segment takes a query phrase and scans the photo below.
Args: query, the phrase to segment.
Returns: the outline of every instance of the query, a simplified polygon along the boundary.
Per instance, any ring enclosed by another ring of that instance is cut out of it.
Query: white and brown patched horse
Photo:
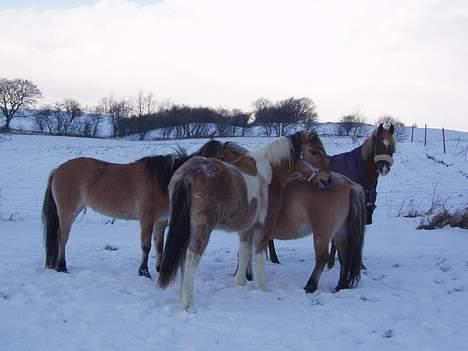
[[[287,240],[297,239],[312,234],[315,254],[315,267],[304,289],[308,293],[314,292],[317,288],[321,274],[328,261],[328,248],[331,240],[334,239],[338,248],[340,263],[340,276],[336,290],[352,287],[360,280],[361,263],[366,215],[365,195],[361,186],[343,175],[324,169],[317,170],[303,160],[296,163],[296,171],[287,181],[282,192],[282,204],[275,223],[268,239]],[[235,152],[239,155],[247,154],[247,150],[239,146],[234,149],[233,145],[225,148],[224,154],[226,160],[233,159],[227,151]],[[251,272],[247,272],[247,278],[251,277]]]
[[[385,126],[381,123],[363,143],[363,144],[348,152],[330,156],[330,169],[349,178],[363,187],[366,198],[366,224],[371,224],[377,195],[376,189],[379,175],[385,176],[389,173],[393,162],[393,155],[395,151],[394,126],[392,125]],[[269,247],[270,257],[273,262],[279,263],[273,241],[269,241]],[[332,245],[330,256],[329,268],[333,267],[335,259],[336,248]]]
[[[59,271],[66,272],[65,248],[70,234],[71,227],[79,213],[88,207],[104,215],[120,219],[139,220],[141,229],[141,240],[142,258],[138,273],[143,276],[150,277],[148,269],[148,257],[151,247],[151,237],[154,233],[154,243],[157,250],[156,270],[159,271],[161,256],[163,247],[164,233],[169,213],[168,184],[174,172],[185,162],[195,155],[202,155],[208,157],[222,157],[223,143],[212,140],[207,143],[197,152],[189,156],[182,148],[176,154],[168,155],[149,156],[127,164],[115,164],[91,158],[82,157],[70,160],[62,164],[50,173],[43,205],[42,214],[46,255],[45,267]]]
[[[197,267],[209,241],[211,232],[215,229],[240,232],[239,268],[236,278],[236,284],[245,284],[247,266],[252,253],[252,245],[255,244],[255,280],[258,288],[265,289],[264,272],[266,239],[273,225],[281,205],[282,188],[293,171],[301,155],[316,168],[328,168],[328,157],[318,136],[313,132],[303,131],[288,137],[281,137],[259,150],[241,157],[231,164],[215,159],[195,157],[185,163],[174,173],[169,185],[170,204],[171,212],[168,235],[162,258],[159,280],[159,286],[165,288],[175,279],[178,269],[181,268],[181,301],[184,308],[190,310],[193,304],[193,285]]]

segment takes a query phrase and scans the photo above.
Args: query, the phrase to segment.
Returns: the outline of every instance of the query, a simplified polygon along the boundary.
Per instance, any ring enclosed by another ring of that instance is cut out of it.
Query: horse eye
[[[318,154],[318,152],[314,150],[310,151],[311,154],[315,156],[319,155]]]

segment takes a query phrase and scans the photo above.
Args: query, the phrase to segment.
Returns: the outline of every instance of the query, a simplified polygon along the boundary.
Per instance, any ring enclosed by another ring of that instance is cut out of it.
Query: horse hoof
[[[65,261],[60,261],[62,262],[58,262],[56,267],[56,271],[59,272],[68,273]]]
[[[247,271],[246,274],[246,278],[248,281],[252,281],[253,280],[253,276],[252,273]]]
[[[327,267],[330,271],[334,266],[334,263],[329,262],[327,265]]]
[[[151,276],[148,270],[149,269],[139,268],[138,273],[139,276],[143,276],[147,278],[150,278],[151,280]]]
[[[305,292],[308,293],[314,293],[317,289],[317,285],[313,284],[309,284],[311,285],[306,285],[304,288]]]

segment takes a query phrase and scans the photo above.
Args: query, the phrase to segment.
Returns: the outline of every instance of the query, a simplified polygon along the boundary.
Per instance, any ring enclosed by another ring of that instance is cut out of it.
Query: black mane
[[[151,178],[157,178],[159,182],[161,189],[166,190],[169,184],[171,178],[175,171],[184,163],[194,155],[187,155],[186,150],[179,146],[175,154],[161,155],[143,157],[136,162],[143,162],[146,171]]]
[[[216,140],[212,139],[206,143],[197,151],[189,155],[188,155],[186,150],[182,146],[177,146],[174,154],[150,156],[144,157],[138,160],[137,162],[142,162],[149,177],[158,179],[161,190],[166,190],[175,171],[187,161],[194,156],[199,156],[221,158],[223,154],[223,150],[224,144]]]

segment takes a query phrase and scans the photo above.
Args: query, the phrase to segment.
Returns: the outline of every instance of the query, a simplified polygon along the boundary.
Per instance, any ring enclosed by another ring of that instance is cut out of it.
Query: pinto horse
[[[168,155],[149,156],[127,164],[115,164],[91,158],[82,157],[70,160],[62,164],[52,171],[49,177],[42,210],[46,256],[45,267],[67,273],[65,249],[73,222],[81,211],[89,207],[100,213],[108,216],[122,219],[139,220],[141,229],[141,240],[142,258],[138,272],[139,276],[151,277],[148,268],[148,257],[151,247],[151,236],[154,235],[154,243],[157,250],[156,270],[159,271],[164,238],[164,233],[169,213],[169,200],[167,187],[173,174],[181,165],[194,156],[199,155],[210,157],[222,157],[223,143],[211,140],[198,151],[189,156],[181,147],[176,154]]]
[[[394,127],[391,123],[387,128],[381,123],[363,143],[363,144],[349,152],[334,155],[330,157],[330,170],[344,175],[362,186],[366,195],[366,224],[372,224],[372,215],[375,208],[377,183],[379,175],[385,176],[389,173],[393,162],[393,154],[395,150]],[[279,263],[273,241],[269,241],[269,247],[270,259],[275,263]],[[334,264],[336,249],[332,243],[328,267],[332,268]]]
[[[240,237],[239,258],[239,268],[235,279],[238,286],[246,283],[246,271],[252,252],[252,247],[255,243],[255,279],[257,288],[265,289],[264,275],[265,251],[268,236],[281,206],[282,187],[294,170],[296,164],[302,155],[315,168],[328,168],[328,157],[318,136],[313,132],[302,131],[287,137],[282,137],[254,152],[240,157],[231,164],[214,158],[195,157],[186,162],[174,174],[169,184],[170,208],[170,218],[168,235],[162,258],[159,279],[159,286],[164,289],[175,279],[178,269],[181,269],[181,301],[185,310],[192,310],[194,281],[197,267],[209,241],[211,233],[214,229],[239,232]]]

